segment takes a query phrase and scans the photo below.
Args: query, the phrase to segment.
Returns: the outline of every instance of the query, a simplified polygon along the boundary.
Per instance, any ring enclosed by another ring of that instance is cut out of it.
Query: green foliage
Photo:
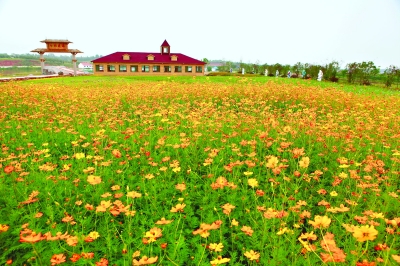
[[[392,65],[387,68],[384,73],[385,77],[385,83],[386,87],[391,87],[393,83],[397,80],[397,86],[398,88],[400,77],[400,71],[398,67]]]

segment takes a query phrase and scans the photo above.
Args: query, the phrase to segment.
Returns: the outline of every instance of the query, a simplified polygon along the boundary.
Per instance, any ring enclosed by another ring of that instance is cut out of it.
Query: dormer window
[[[172,55],[171,57],[171,61],[177,61],[178,60],[178,56],[176,55]]]
[[[149,61],[153,61],[154,59],[154,55],[150,54],[147,56],[147,58]]]
[[[128,54],[124,54],[123,56],[123,60],[130,60],[130,55]]]

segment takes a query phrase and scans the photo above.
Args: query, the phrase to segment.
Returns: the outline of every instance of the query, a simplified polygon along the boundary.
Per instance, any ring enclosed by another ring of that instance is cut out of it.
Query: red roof
[[[173,53],[169,54],[171,55],[158,53],[148,52],[116,52],[106,56],[96,59],[91,62],[96,63],[125,63],[129,64],[136,63],[148,63],[155,64],[153,63],[166,64],[170,63],[173,64],[182,64],[191,65],[189,64],[198,65],[204,65],[205,63],[201,61],[179,53]],[[123,60],[123,55],[129,55],[131,59],[127,60]],[[154,55],[154,60],[148,60],[147,57],[149,55]],[[173,55],[177,56],[177,61],[172,61],[171,58]]]
[[[163,46],[170,46],[166,40],[164,40],[164,42],[160,45]]]

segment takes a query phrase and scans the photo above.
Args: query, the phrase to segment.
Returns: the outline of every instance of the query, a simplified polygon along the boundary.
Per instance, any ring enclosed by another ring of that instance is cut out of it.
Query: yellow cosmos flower
[[[307,168],[309,165],[310,161],[309,157],[302,157],[300,161],[299,162],[299,166],[302,168]]]
[[[184,206],[185,208],[186,204],[177,204],[176,206],[171,208],[170,212],[175,212],[173,213],[178,212],[183,212],[184,210]]]
[[[257,187],[258,185],[258,181],[256,179],[252,178],[251,178],[249,179],[248,180],[248,185],[252,187]]]
[[[356,241],[363,242],[369,240],[373,240],[377,237],[378,233],[378,231],[373,227],[375,226],[366,225],[365,226],[355,227],[354,229],[353,236],[358,240]]]
[[[259,253],[252,250],[245,252],[244,254],[248,259],[252,261],[252,260],[256,260],[259,259],[260,255]]]
[[[100,176],[89,175],[87,178],[87,182],[92,185],[95,185],[101,183],[102,180]]]
[[[3,232],[4,232],[8,231],[9,227],[8,225],[4,225],[0,224],[0,233]]]
[[[268,168],[272,169],[277,167],[279,162],[279,159],[277,157],[273,156],[271,156],[268,160],[266,166]]]
[[[215,260],[209,262],[213,265],[224,264],[230,261],[230,258],[222,258],[222,256],[218,256]]]
[[[74,156],[77,160],[85,158],[85,154],[83,153],[76,153]]]
[[[316,228],[328,228],[331,222],[331,219],[329,217],[325,216],[322,216],[316,215],[314,221],[309,221],[309,224],[313,225],[315,229]]]
[[[212,243],[209,245],[209,249],[214,251],[217,252],[221,252],[223,248],[224,247],[222,243]]]
[[[239,222],[235,219],[232,219],[231,223],[233,227],[234,226],[238,226]]]
[[[95,240],[96,239],[100,237],[99,233],[95,231],[91,231],[93,232],[90,232],[88,236],[93,239]]]

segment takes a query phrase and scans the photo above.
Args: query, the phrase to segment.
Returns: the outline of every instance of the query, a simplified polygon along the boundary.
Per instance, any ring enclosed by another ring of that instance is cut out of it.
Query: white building
[[[78,68],[80,69],[93,70],[93,67],[91,63],[89,62],[81,62],[80,64],[79,62]]]

